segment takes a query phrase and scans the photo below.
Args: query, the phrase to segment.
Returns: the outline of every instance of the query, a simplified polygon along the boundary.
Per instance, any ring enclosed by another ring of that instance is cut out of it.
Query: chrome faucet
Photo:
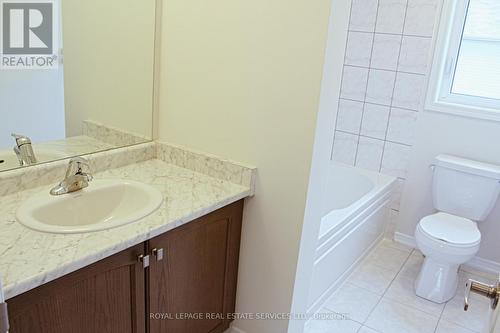
[[[31,142],[30,138],[26,136],[12,133],[14,134],[10,134],[15,138],[16,144],[13,149],[18,159],[21,166],[31,165],[37,163],[37,160],[34,153]]]
[[[94,178],[92,176],[90,173],[90,168],[89,163],[85,158],[77,157],[70,160],[64,179],[57,185],[50,190],[50,194],[56,196],[78,191],[88,186],[90,181]],[[85,168],[88,172],[83,172]]]

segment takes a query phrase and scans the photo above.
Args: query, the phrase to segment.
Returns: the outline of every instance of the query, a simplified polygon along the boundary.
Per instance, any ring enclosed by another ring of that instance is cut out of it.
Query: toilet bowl
[[[415,290],[417,295],[437,303],[442,303],[447,301],[454,297],[457,289],[458,279],[458,270],[460,265],[472,259],[478,251],[480,246],[481,236],[476,223],[468,219],[441,212],[423,218],[417,226],[415,233],[416,242],[418,247],[425,256],[425,259],[419,274],[415,282]]]
[[[481,239],[481,234],[476,223],[484,221],[496,204],[500,193],[500,166],[480,162],[449,155],[438,155],[432,166],[433,173],[432,190],[433,204],[438,213],[424,217],[418,224],[415,231],[415,237],[417,246],[426,257],[415,283],[416,295],[441,304],[451,299],[456,294],[459,267],[474,257],[479,250]]]

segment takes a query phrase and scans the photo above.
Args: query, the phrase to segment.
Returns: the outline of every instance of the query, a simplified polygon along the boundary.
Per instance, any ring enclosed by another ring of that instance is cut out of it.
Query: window
[[[434,59],[427,98],[426,109],[500,121],[500,0],[446,0],[444,5],[436,43]]]

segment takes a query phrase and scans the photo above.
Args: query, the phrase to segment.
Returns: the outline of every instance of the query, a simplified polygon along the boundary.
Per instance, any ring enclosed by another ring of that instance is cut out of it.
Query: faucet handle
[[[87,169],[87,172],[90,179],[88,180],[91,180],[90,169],[90,164],[88,160],[84,158],[80,157],[76,157],[71,159],[70,159],[68,167],[66,174],[66,178],[76,174],[82,174],[84,173],[84,169]]]
[[[14,138],[15,138],[17,146],[20,146],[26,144],[31,144],[31,142],[30,138],[24,135],[13,133],[10,135]]]

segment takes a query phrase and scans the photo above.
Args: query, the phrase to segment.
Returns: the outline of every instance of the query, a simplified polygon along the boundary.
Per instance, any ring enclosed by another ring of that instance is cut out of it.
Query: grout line
[[[342,86],[344,81],[344,77],[345,65],[347,54],[347,48],[349,37],[349,32],[348,30],[345,45],[345,51],[342,70],[340,85],[339,98],[339,100],[337,104],[337,112],[335,122],[335,126],[333,135],[332,148],[331,146],[330,160],[333,160],[334,148],[335,147],[336,131],[338,127],[338,121],[340,110],[340,106],[342,91]],[[352,15],[352,8],[353,6],[351,2],[350,14],[349,12],[348,29],[350,24]]]
[[[421,35],[413,34],[398,33],[381,32],[373,31],[364,31],[352,29],[349,29],[349,32],[364,33],[371,33],[385,35],[401,36],[410,37],[418,37],[423,38],[432,39],[432,36]]]
[[[378,332],[380,332],[369,326],[365,325],[368,320],[374,311],[384,298],[396,279],[400,274],[403,269],[408,263],[410,259],[418,250],[417,249],[413,249],[409,252],[408,256],[397,272],[395,276],[391,281],[389,285],[384,292],[380,295],[380,298],[369,313],[366,319],[362,322],[349,318],[350,320],[362,325],[359,329],[363,327],[367,327]],[[439,323],[444,320],[443,315],[445,307],[450,303],[446,302],[444,306],[441,310],[439,316],[434,316],[413,306],[408,305],[397,300],[392,299],[384,299],[387,301],[401,305],[410,308],[414,310],[432,317],[437,318],[436,326],[434,328],[433,332],[436,333]],[[457,323],[450,321],[452,323],[471,332],[475,332],[469,328]],[[355,287],[371,292],[370,290],[365,288],[354,285]],[[367,259],[372,252],[378,247],[375,247],[369,255],[368,253]],[[405,252],[405,251],[390,247],[393,249]],[[349,277],[344,284],[349,283]],[[363,263],[369,261],[365,259]],[[374,265],[378,267],[382,267],[372,263]]]
[[[382,161],[383,161],[386,151],[388,133],[391,117],[394,100],[395,90],[398,76],[398,72],[396,72],[392,91],[391,98],[389,113],[386,126],[385,138],[383,148],[382,157]],[[398,56],[397,61],[397,66],[399,69],[399,64],[401,56],[403,35],[401,35],[401,40],[399,48]],[[404,31],[404,26],[406,23],[406,18],[408,10],[408,0],[406,0],[405,12],[404,14],[403,25],[403,29]],[[382,162],[379,171],[380,173],[382,170],[382,166]]]
[[[420,112],[418,110],[401,107],[392,107],[395,108],[400,109],[408,111],[410,111],[418,113]],[[374,105],[379,106],[391,107],[389,106],[391,105],[376,103],[370,102],[366,102],[366,104]],[[339,98],[342,100],[356,102],[363,103],[363,101],[356,100],[347,98]]]
[[[412,250],[409,254],[408,256],[395,275],[391,281],[388,286],[382,294],[376,305],[374,306],[366,318],[363,324],[366,323],[374,311],[378,306],[384,298],[385,295],[394,282],[396,278],[399,274],[410,258],[414,250]]]
[[[354,65],[345,63],[344,66],[345,68],[345,66],[363,69],[374,70],[389,72],[398,73],[409,74],[413,75],[424,76],[425,78],[426,74],[424,73],[413,72],[398,70],[399,69],[394,70],[390,69],[386,69],[375,67],[367,67],[359,65]],[[371,63],[371,58],[370,61]]]
[[[359,128],[359,133],[361,134],[362,128],[363,126],[363,122],[365,115],[366,106],[366,102],[368,90],[368,86],[370,81],[370,76],[371,70],[372,69],[368,68],[367,83],[366,81],[364,97],[363,106]],[[371,46],[370,55],[369,66],[371,66],[373,57],[373,53],[375,40],[375,34],[373,34],[373,36]],[[361,135],[358,138],[358,142],[356,148],[354,163],[355,167],[356,166],[358,161],[359,145],[361,137]],[[380,1],[377,1],[377,7],[375,15],[374,31],[376,27],[378,20],[378,16],[380,5]],[[381,158],[379,163],[381,164]]]
[[[394,144],[396,144],[408,147],[409,148],[413,147],[413,145],[399,142],[390,140],[385,140],[383,139],[361,134],[349,132],[344,130],[341,130],[337,129],[336,132],[353,135],[370,139],[386,142]],[[396,177],[396,178],[401,179],[406,179],[401,177]]]

